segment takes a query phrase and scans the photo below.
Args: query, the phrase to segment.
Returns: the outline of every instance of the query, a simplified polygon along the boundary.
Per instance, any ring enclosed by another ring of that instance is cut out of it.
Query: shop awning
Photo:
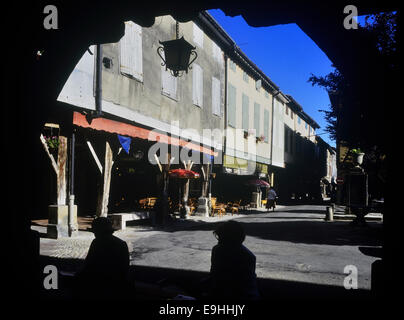
[[[138,138],[150,141],[154,141],[187,148],[210,155],[216,156],[219,154],[210,149],[178,138],[171,137],[165,134],[148,129],[143,128],[113,120],[104,118],[96,118],[92,120],[91,124],[88,123],[84,115],[78,112],[73,112],[73,124],[80,127],[113,133],[134,138]]]

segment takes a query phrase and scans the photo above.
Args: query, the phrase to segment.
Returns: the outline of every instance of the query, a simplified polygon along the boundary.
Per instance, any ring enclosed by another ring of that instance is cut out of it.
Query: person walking
[[[266,208],[268,211],[272,208],[273,212],[275,210],[276,206],[276,201],[277,195],[273,187],[271,185],[268,191],[267,199]]]

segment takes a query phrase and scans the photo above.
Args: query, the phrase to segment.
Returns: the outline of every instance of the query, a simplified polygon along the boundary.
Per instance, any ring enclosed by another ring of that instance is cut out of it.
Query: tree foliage
[[[380,53],[380,60],[389,71],[397,69],[398,56],[397,43],[397,17],[395,11],[366,16],[364,26],[360,27],[364,35],[369,38]],[[348,99],[348,91],[349,84],[337,68],[334,65],[335,70],[324,76],[317,76],[313,74],[309,77],[308,82],[315,86],[323,87],[330,95],[338,95],[341,103],[344,103],[344,99]],[[331,103],[328,108],[322,109],[318,111],[324,113],[324,118],[327,124],[325,130],[329,135],[330,139],[335,141],[337,137],[337,118],[338,114],[337,105]]]

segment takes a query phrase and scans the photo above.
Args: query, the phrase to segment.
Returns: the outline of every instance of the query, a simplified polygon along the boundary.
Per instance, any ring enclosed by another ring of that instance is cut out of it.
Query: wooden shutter
[[[142,44],[142,27],[136,24],[131,21],[127,21],[125,24],[125,34],[122,38],[120,42],[121,51],[120,58],[120,67],[121,73],[131,76],[143,82]]]
[[[264,130],[265,142],[268,142],[269,140],[269,123],[270,119],[269,116],[269,112],[268,110],[264,110]]]
[[[223,62],[223,57],[222,52],[220,48],[216,43],[212,41],[212,55],[216,61],[220,63],[221,65]]]
[[[203,72],[202,68],[198,65],[197,64],[193,64],[192,68],[193,72],[193,103],[198,106],[202,107],[203,105]]]
[[[256,135],[257,137],[260,136],[260,105],[258,103],[254,103],[254,127],[256,130]]]
[[[177,99],[177,78],[172,75],[168,69],[167,71],[165,66],[162,66],[161,79],[162,93],[172,98]],[[165,58],[164,55],[164,51],[163,54],[163,58]]]
[[[228,84],[228,125],[232,126],[232,127],[236,128],[236,88],[232,85],[229,82]]]
[[[204,34],[202,30],[194,23],[193,24],[193,39],[194,43],[196,43],[199,47],[203,48],[203,42]]]
[[[214,77],[212,77],[212,113],[216,115],[221,116],[221,108],[220,89],[220,80]]]
[[[242,128],[246,131],[248,131],[249,127],[249,98],[244,93],[242,96]]]

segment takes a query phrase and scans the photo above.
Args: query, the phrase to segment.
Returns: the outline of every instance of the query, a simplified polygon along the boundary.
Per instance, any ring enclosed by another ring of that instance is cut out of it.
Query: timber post
[[[107,217],[108,211],[108,206],[110,189],[111,175],[112,168],[113,164],[113,154],[110,143],[107,139],[105,145],[105,152],[104,165],[102,168],[102,184],[100,189],[100,193],[98,199],[96,214],[99,217]]]
[[[68,154],[67,137],[65,136],[59,135],[58,139],[59,141],[58,146],[57,161],[49,150],[49,147],[43,135],[41,133],[40,139],[45,150],[50,160],[55,173],[57,182],[56,199],[56,204],[49,205],[48,210],[48,218],[47,235],[52,238],[69,237],[69,212],[67,204],[67,170],[66,170]]]

